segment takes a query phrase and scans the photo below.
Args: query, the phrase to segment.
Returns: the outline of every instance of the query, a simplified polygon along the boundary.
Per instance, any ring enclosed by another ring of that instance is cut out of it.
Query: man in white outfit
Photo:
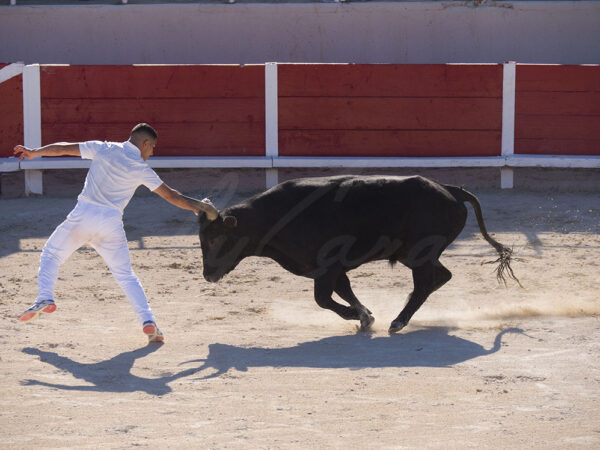
[[[78,156],[92,160],[83,189],[74,208],[63,223],[57,227],[42,250],[38,275],[38,295],[33,305],[19,316],[20,321],[27,322],[37,319],[41,313],[51,313],[55,311],[54,290],[59,267],[76,250],[87,242],[102,256],[114,277],[127,296],[150,342],[163,342],[164,338],[157,325],[143,289],[131,266],[128,246],[122,219],[123,211],[139,186],[144,185],[170,203],[180,208],[195,212],[204,211],[210,219],[217,218],[218,212],[212,205],[196,199],[184,196],[164,183],[146,161],[152,154],[157,141],[157,132],[149,124],[138,124],[132,130],[129,140],[122,143],[94,141],[78,143],[57,143],[34,149],[18,145],[13,149],[19,160],[45,156]]]

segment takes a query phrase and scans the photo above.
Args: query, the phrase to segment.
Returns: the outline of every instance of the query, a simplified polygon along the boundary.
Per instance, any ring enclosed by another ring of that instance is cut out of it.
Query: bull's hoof
[[[370,330],[371,327],[375,320],[373,316],[370,314],[361,314],[360,321],[361,324],[360,331],[366,331]]]
[[[402,329],[408,324],[402,321],[393,321],[390,326],[389,330],[387,331],[391,334],[396,333],[402,330]]]

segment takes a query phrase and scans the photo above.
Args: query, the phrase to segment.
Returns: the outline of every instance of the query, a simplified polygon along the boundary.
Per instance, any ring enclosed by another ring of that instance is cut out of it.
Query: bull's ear
[[[223,221],[224,225],[228,228],[235,228],[237,225],[237,218],[234,216],[225,216],[223,219]]]

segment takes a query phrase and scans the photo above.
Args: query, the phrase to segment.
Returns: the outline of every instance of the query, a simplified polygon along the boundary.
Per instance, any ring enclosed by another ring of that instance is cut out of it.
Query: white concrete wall
[[[600,1],[542,1],[538,2],[489,2],[483,6],[457,2],[359,3],[337,4],[208,4],[83,6],[0,6],[0,62],[91,64],[241,64],[269,62],[442,63],[479,63],[513,61],[525,63],[598,64],[600,60]]]

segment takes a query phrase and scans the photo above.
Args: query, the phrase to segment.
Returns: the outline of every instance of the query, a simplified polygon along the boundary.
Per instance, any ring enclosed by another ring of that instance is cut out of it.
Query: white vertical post
[[[40,67],[38,63],[31,65],[26,65],[23,70],[23,110],[24,132],[24,145],[31,148],[40,147],[42,142],[41,129],[41,100],[40,77]],[[42,170],[25,170],[25,194],[43,194],[42,174]]]
[[[278,157],[278,76],[277,63],[265,63],[265,122],[266,144],[266,156],[273,159]],[[269,188],[278,184],[278,171],[275,167],[266,170],[266,187]]]
[[[516,74],[516,63],[512,61],[503,64],[502,123],[501,154],[507,157],[514,155],[515,119]],[[514,174],[512,168],[506,167],[501,168],[501,189],[508,189],[513,188],[514,184]]]
[[[504,189],[512,189],[514,186],[514,173],[512,168],[507,167],[503,167],[502,169],[501,167],[501,188]]]

